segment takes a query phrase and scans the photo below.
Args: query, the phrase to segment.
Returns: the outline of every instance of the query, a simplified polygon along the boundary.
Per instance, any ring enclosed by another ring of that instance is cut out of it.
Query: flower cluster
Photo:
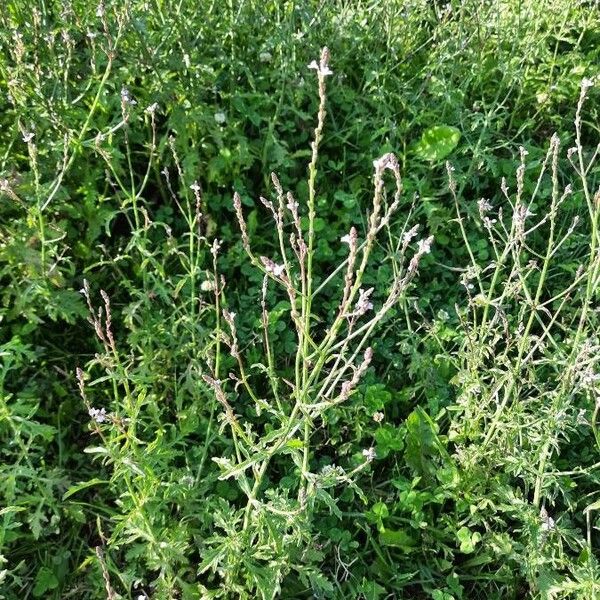
[[[98,409],[91,406],[88,410],[89,415],[93,421],[99,424],[107,421],[109,417],[107,413],[105,408]]]

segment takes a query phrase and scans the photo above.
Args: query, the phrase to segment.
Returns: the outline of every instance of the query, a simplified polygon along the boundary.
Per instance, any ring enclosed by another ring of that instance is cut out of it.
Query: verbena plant
[[[244,247],[251,263],[263,273],[260,322],[264,361],[247,364],[236,328],[236,315],[228,308],[221,308],[226,301],[226,284],[217,271],[217,258],[221,244],[216,238],[210,244],[214,270],[208,288],[213,289],[216,320],[215,343],[202,376],[216,397],[221,431],[231,439],[232,455],[216,456],[206,440],[205,451],[220,468],[219,480],[235,479],[246,500],[241,504],[211,499],[214,532],[201,544],[199,574],[214,573],[214,584],[201,584],[204,597],[247,597],[274,598],[281,590],[281,582],[293,570],[307,586],[324,592],[330,586],[314,566],[320,554],[311,549],[315,532],[313,515],[319,508],[338,513],[334,488],[351,486],[367,502],[355,480],[376,456],[373,448],[366,448],[347,465],[330,465],[314,473],[311,466],[313,452],[312,437],[325,412],[349,400],[369,366],[374,352],[368,344],[376,327],[401,298],[416,275],[421,257],[430,251],[432,237],[419,240],[409,261],[406,257],[419,226],[401,228],[393,259],[394,275],[382,297],[363,286],[365,274],[374,267],[370,259],[379,234],[390,226],[390,219],[400,206],[402,187],[398,161],[391,153],[374,162],[374,194],[363,241],[354,227],[339,241],[348,245],[348,256],[334,272],[322,274],[317,271],[315,233],[318,151],[326,120],[326,77],[331,74],[328,49],[323,49],[319,62],[312,62],[318,78],[319,106],[308,174],[308,196],[302,209],[291,192],[285,193],[276,175],[272,174],[276,202],[261,197],[276,226],[278,256],[258,256],[253,252],[239,194],[235,193],[234,204]],[[163,593],[175,593],[179,586],[174,564],[187,546],[182,539],[166,541],[151,527],[156,518],[145,505],[155,507],[161,475],[154,470],[147,447],[161,443],[160,429],[152,432],[139,421],[152,384],[142,385],[130,371],[130,360],[119,349],[113,335],[110,299],[102,290],[103,307],[95,309],[87,283],[84,288],[93,326],[105,351],[90,364],[107,369],[109,376],[94,380],[93,386],[107,379],[112,382],[112,411],[88,404],[84,371],[77,371],[81,392],[102,445],[88,449],[113,465],[112,483],[125,491],[118,503],[129,508],[112,532],[109,547],[145,538],[150,567],[159,571],[157,584]],[[287,302],[287,322],[296,334],[295,351],[289,356],[271,340],[273,321],[268,301],[270,284],[278,288]],[[188,222],[189,253],[184,262],[191,269],[197,269],[195,248],[209,244],[198,228],[201,209],[192,210],[181,209]],[[339,294],[336,311],[328,314],[320,310],[319,299],[330,287]],[[226,347],[234,360],[230,373],[224,374],[221,354]],[[190,273],[188,308],[198,303],[196,286]],[[388,170],[392,174],[394,189],[388,203],[384,176]],[[201,201],[198,187],[193,185],[198,207]]]
[[[320,60],[309,65],[318,73],[319,107],[308,173],[308,197],[306,201],[306,229],[302,224],[303,212],[292,193],[285,193],[276,175],[272,174],[277,201],[260,198],[273,218],[278,237],[278,257],[256,256],[252,250],[239,194],[233,199],[245,249],[253,265],[263,273],[261,324],[265,361],[247,366],[236,334],[235,315],[227,310],[222,314],[228,329],[223,338],[237,364],[237,373],[229,373],[229,392],[221,381],[205,375],[224,411],[222,420],[234,439],[235,452],[232,457],[212,457],[222,469],[221,479],[235,478],[247,498],[246,506],[233,516],[225,506],[221,523],[224,530],[209,541],[211,549],[200,570],[212,569],[222,575],[226,590],[235,590],[240,575],[255,582],[256,592],[266,599],[275,596],[286,573],[293,569],[314,582],[319,575],[302,564],[314,530],[312,515],[319,505],[337,510],[333,488],[351,486],[361,494],[354,479],[376,456],[373,448],[363,449],[362,462],[354,466],[330,465],[314,473],[311,467],[312,437],[325,412],[347,401],[369,366],[373,352],[368,344],[375,328],[405,292],[416,273],[421,256],[429,251],[432,239],[421,240],[409,263],[404,259],[417,227],[403,233],[395,259],[396,270],[383,298],[374,298],[373,288],[363,288],[364,273],[373,267],[370,258],[376,239],[400,204],[401,182],[397,158],[389,153],[374,163],[374,194],[364,241],[360,242],[354,226],[340,241],[348,245],[348,257],[333,273],[319,276],[315,266],[315,231],[318,151],[326,116],[326,77],[331,74],[328,49],[323,49]],[[270,314],[266,293],[271,282],[280,289],[289,304],[289,327],[293,327],[297,340],[295,354],[287,358],[270,339]],[[336,312],[323,315],[318,302],[328,285],[340,293]],[[235,408],[246,395],[255,404],[256,416],[265,415],[258,423],[236,417]],[[384,175],[388,169],[393,174],[395,189],[391,204],[385,204]],[[291,471],[295,476],[282,488],[276,480]]]
[[[575,117],[575,143],[566,153],[572,173],[561,172],[561,140],[555,133],[544,158],[528,166],[526,149],[520,148],[521,162],[516,172],[515,191],[511,191],[506,180],[501,181],[505,207],[495,208],[483,197],[478,203],[479,219],[493,249],[492,262],[483,264],[476,259],[465,232],[464,217],[459,209],[452,167],[447,168],[466,247],[472,260],[461,278],[467,297],[466,306],[457,306],[463,340],[457,358],[457,400],[450,413],[449,438],[455,447],[454,456],[473,509],[466,538],[479,542],[483,538],[482,557],[486,555],[485,545],[515,558],[533,596],[544,598],[595,598],[600,592],[600,570],[593,544],[595,513],[599,507],[596,490],[598,462],[592,458],[600,446],[597,418],[600,404],[598,293],[600,282],[600,193],[596,165],[600,144],[591,153],[583,148],[583,106],[592,82],[584,79]],[[499,531],[509,524],[516,535],[510,536]],[[576,235],[588,241],[585,248],[572,240]],[[576,215],[569,217],[569,207],[575,207]]]

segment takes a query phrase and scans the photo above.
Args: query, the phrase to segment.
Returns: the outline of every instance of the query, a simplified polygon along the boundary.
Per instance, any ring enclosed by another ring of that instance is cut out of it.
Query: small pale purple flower
[[[261,257],[261,260],[265,268],[266,272],[271,273],[277,277],[282,277],[285,273],[285,265],[280,265],[276,263],[270,259],[266,257]]]
[[[367,462],[371,462],[377,457],[376,453],[375,448],[371,447],[362,451],[362,455],[366,458]]]
[[[418,230],[420,226],[419,224],[414,225],[411,229],[404,233],[402,238],[403,244],[404,246],[408,246],[408,245],[411,241],[417,234]]]
[[[433,236],[427,237],[429,238],[419,240],[417,243],[418,247],[417,249],[417,253],[421,255],[429,253],[431,250],[431,245],[433,241]]]
[[[591,79],[586,77],[582,80],[581,85],[582,89],[586,90],[594,86],[594,81]]]
[[[373,292],[373,288],[369,288],[368,290],[360,289],[359,292],[359,297],[355,305],[353,316],[362,316],[367,312],[373,309],[373,305],[369,298]]]
[[[387,153],[380,157],[380,158],[373,161],[373,165],[376,171],[382,171],[386,169],[390,169],[394,172],[398,167],[398,162],[396,156],[392,153]]]
[[[90,407],[88,412],[91,419],[98,423],[103,423],[107,421],[108,417],[107,413],[105,408],[98,409],[93,407]]]
[[[308,66],[309,69],[313,69],[317,71],[319,75],[324,76],[322,77],[328,76],[333,74],[333,72],[329,67],[329,66],[325,64],[320,66],[314,59]]]
[[[481,216],[488,212],[493,208],[491,204],[488,199],[482,198],[477,202],[478,206],[479,212]]]
[[[129,91],[126,87],[123,87],[121,91],[121,99],[123,104],[128,104],[132,106],[137,104],[137,103],[132,97]]]
[[[221,240],[215,238],[212,245],[211,250],[210,250],[212,255],[216,258],[221,247]]]

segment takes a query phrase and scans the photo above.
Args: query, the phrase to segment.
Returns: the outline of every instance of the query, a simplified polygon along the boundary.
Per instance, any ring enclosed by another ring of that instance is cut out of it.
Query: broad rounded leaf
[[[421,139],[417,144],[415,148],[416,154],[421,158],[432,162],[436,162],[443,159],[452,152],[459,142],[461,135],[460,131],[454,127],[446,125],[438,125],[429,128],[423,133]]]

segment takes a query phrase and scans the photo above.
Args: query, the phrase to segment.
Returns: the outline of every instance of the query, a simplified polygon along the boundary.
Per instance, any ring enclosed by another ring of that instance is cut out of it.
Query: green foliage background
[[[0,482],[0,598],[107,598],[106,575],[119,598],[211,598],[222,574],[209,568],[224,538],[232,555],[242,552],[228,527],[241,493],[231,481],[221,481],[211,458],[231,454],[231,443],[214,421],[219,408],[200,375],[218,350],[210,294],[197,288],[213,279],[209,247],[197,247],[197,262],[186,262],[187,226],[177,203],[194,207],[193,182],[202,188],[203,236],[223,242],[217,269],[225,279],[227,304],[239,312],[239,333],[252,363],[260,320],[260,276],[249,267],[243,251],[231,201],[234,189],[241,194],[254,246],[268,255],[274,247],[273,227],[258,197],[270,188],[271,170],[302,201],[318,99],[313,73],[306,68],[326,44],[332,53],[326,122],[318,176],[318,274],[322,280],[344,256],[340,240],[354,223],[363,231],[372,187],[372,161],[388,151],[398,155],[404,182],[403,213],[415,202],[414,218],[436,237],[433,253],[422,260],[419,283],[386,320],[376,339],[374,362],[356,395],[329,415],[315,434],[317,465],[352,464],[365,448],[375,446],[377,458],[355,488],[336,489],[334,505],[318,505],[303,529],[278,596],[285,598],[592,598],[600,595],[598,562],[585,544],[587,508],[596,500],[598,451],[590,428],[575,428],[557,459],[556,472],[585,471],[585,477],[559,475],[552,498],[563,517],[558,532],[544,538],[525,475],[531,456],[517,448],[466,469],[454,456],[460,412],[457,402],[457,350],[464,341],[455,307],[466,299],[459,275],[470,259],[459,229],[444,162],[451,161],[471,245],[482,264],[492,259],[491,247],[476,217],[479,197],[506,207],[499,180],[514,180],[520,145],[529,151],[530,191],[553,131],[568,149],[581,80],[597,76],[600,62],[600,11],[597,3],[565,0],[432,2],[423,1],[284,1],[132,0],[94,4],[72,0],[5,1],[0,8]],[[75,367],[87,368],[90,404],[110,407],[112,386],[104,374],[82,289],[84,278],[111,297],[114,331],[135,387],[140,445],[135,466],[104,455],[77,386]],[[269,598],[270,563],[254,556],[240,572],[240,589],[221,597]],[[273,296],[272,334],[284,369],[296,342],[284,318],[277,320],[286,302]],[[365,282],[384,295],[393,267],[383,243]],[[561,270],[574,273],[589,241],[576,231],[561,253]],[[592,88],[584,117],[586,148],[598,144],[598,94]],[[565,204],[564,224],[583,209],[577,193]],[[284,470],[269,485],[290,489]],[[543,213],[548,196],[541,196],[534,211]],[[386,417],[380,425],[371,416],[380,410]],[[595,190],[598,170],[589,173]],[[233,361],[223,357],[224,374]],[[155,122],[155,152],[150,151]]]

